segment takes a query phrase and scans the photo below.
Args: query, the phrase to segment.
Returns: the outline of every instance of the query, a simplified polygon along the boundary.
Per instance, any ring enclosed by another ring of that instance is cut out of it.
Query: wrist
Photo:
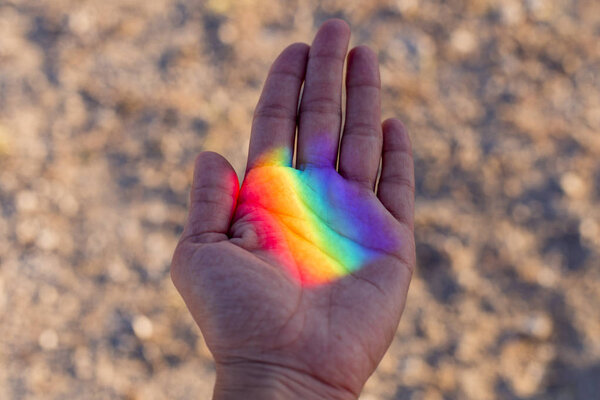
[[[307,373],[282,366],[274,365],[263,362],[241,362],[239,363],[216,366],[217,376],[214,391],[213,400],[250,399],[324,399],[338,400],[355,399],[359,396],[345,388],[333,386],[322,380]]]

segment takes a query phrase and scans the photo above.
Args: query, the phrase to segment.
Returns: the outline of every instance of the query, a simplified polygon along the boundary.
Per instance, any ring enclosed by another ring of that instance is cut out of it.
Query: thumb
[[[191,203],[187,222],[180,242],[189,241],[196,243],[206,243],[222,241],[228,238],[227,234],[235,208],[239,189],[239,184],[237,176],[231,164],[222,156],[213,152],[203,152],[198,155],[195,164],[194,176],[190,195]]]

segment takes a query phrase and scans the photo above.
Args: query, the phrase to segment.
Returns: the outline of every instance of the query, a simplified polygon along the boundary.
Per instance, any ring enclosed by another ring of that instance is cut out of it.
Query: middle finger
[[[301,169],[308,165],[335,167],[337,157],[339,137],[341,122],[341,101],[343,68],[350,35],[350,28],[344,20],[333,19],[324,23],[317,33],[310,49],[303,94],[300,106],[298,140],[297,167]]]

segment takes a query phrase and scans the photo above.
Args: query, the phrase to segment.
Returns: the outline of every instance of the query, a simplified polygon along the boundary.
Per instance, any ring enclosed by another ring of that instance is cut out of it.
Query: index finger
[[[251,169],[271,151],[277,149],[287,150],[286,160],[280,160],[291,166],[296,126],[296,117],[300,90],[305,75],[309,46],[304,43],[294,43],[283,50],[271,67],[263,88],[262,93],[254,113],[248,156],[247,170]]]

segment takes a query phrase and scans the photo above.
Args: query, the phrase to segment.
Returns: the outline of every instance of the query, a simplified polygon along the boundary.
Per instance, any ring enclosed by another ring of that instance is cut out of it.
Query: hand
[[[287,47],[272,65],[254,115],[246,175],[241,190],[233,167],[219,154],[205,152],[197,156],[189,217],[172,262],[171,276],[204,336],[216,364],[215,398],[356,398],[393,339],[402,312],[415,261],[413,226],[414,180],[410,141],[401,123],[393,118],[380,123],[380,81],[376,56],[368,47],[357,46],[348,54],[346,118],[339,154],[339,166],[336,172],[341,115],[342,72],[350,34],[348,25],[340,20],[329,20],[320,28],[311,47],[300,42]],[[297,120],[298,124],[296,169],[292,162]],[[380,158],[383,164],[376,194],[375,186]],[[303,80],[304,88],[297,119],[297,104]]]

